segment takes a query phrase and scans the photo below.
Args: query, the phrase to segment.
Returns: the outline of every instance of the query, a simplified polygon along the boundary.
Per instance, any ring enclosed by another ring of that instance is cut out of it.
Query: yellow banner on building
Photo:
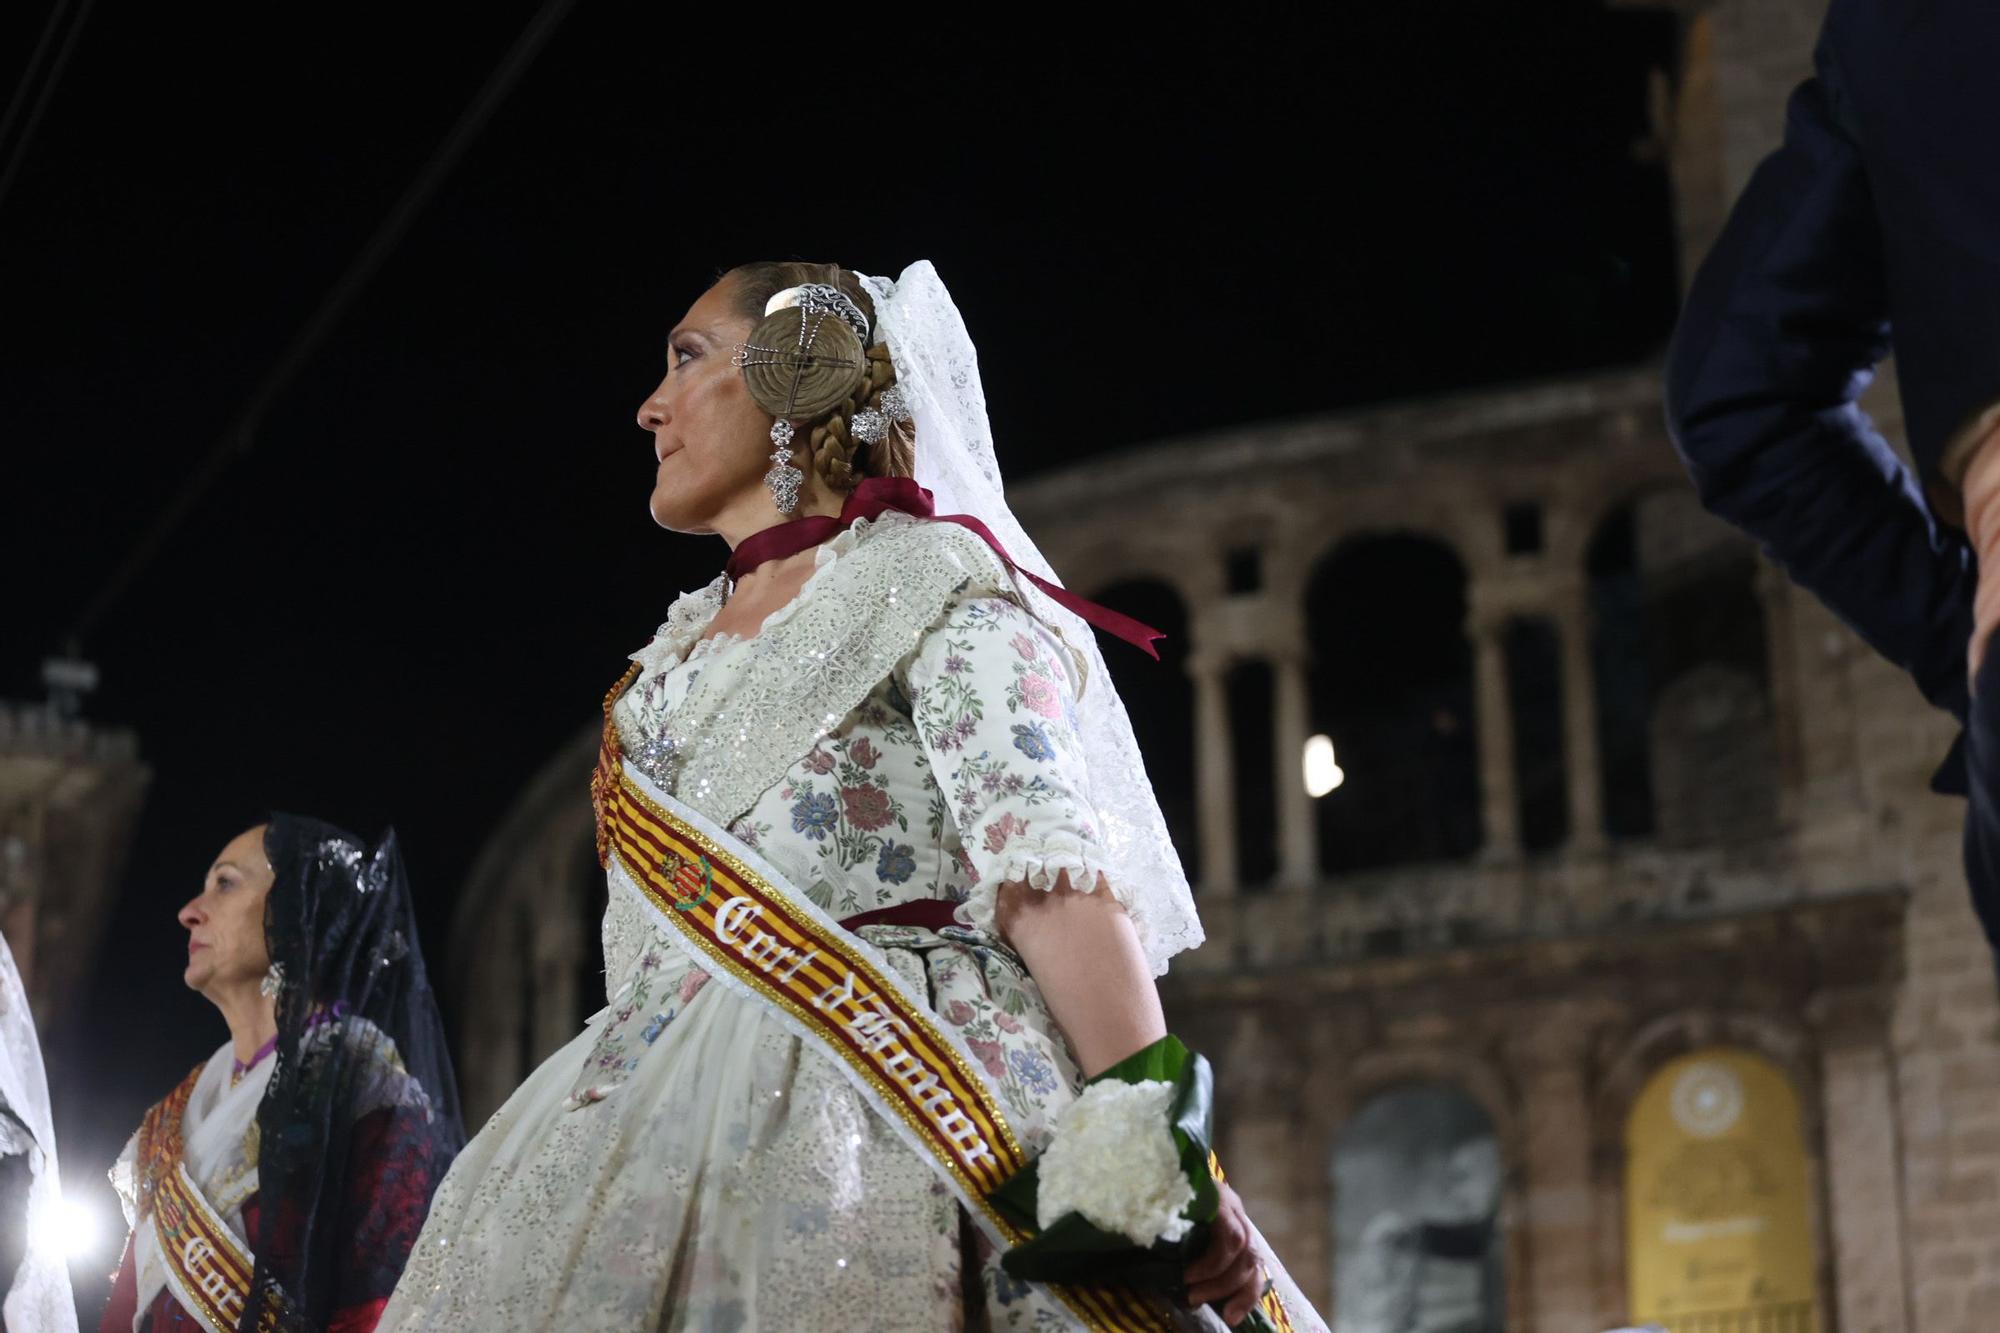
[[[1628,1298],[1632,1317],[1674,1326],[1676,1317],[1768,1312],[1789,1332],[1817,1330],[1810,1187],[1798,1096],[1781,1070],[1758,1055],[1735,1048],[1713,1048],[1681,1057],[1657,1071],[1635,1104],[1625,1125]]]

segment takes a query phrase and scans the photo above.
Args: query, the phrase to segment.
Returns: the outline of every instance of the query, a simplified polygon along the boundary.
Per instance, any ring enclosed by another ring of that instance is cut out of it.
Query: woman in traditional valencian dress
[[[445,1182],[383,1327],[734,1330],[1215,1327],[1260,1305],[1282,1325],[1322,1327],[1226,1190],[1215,1234],[1187,1274],[1189,1314],[1112,1289],[1021,1283],[1002,1270],[998,1256],[1024,1234],[990,1207],[986,1193],[1040,1149],[1082,1083],[1165,1033],[1152,978],[1202,934],[1120,704],[1079,610],[1137,640],[1144,629],[1060,591],[1003,502],[973,349],[956,310],[928,263],[891,282],[821,266],[759,263],[732,271],[695,303],[669,338],[667,376],[639,410],[657,460],[652,516],[670,530],[722,535],[733,555],[714,583],[680,597],[608,700],[605,744],[593,790],[611,898],[603,924],[609,1006],[531,1076],[468,1146]],[[606,567],[602,575],[637,605],[652,595],[645,569]]]
[[[374,1328],[420,1229],[431,1197],[464,1136],[441,1025],[419,950],[412,904],[393,832],[374,847],[318,820],[280,814],[230,841],[207,874],[202,892],[178,913],[188,935],[185,981],[221,1009],[232,1037],[148,1115],[111,1172],[133,1228],[99,1333],[161,1333],[170,1329],[265,1329],[363,1333]]]
[[[41,1333],[73,1333],[77,1326],[65,1255],[44,1219],[52,1216],[61,1199],[55,1141],[39,1038],[19,971],[5,938],[0,936],[0,1331],[33,1329]]]

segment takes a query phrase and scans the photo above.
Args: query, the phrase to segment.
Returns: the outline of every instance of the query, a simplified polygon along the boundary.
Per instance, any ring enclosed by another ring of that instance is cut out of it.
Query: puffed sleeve
[[[1017,602],[1000,595],[972,595],[953,601],[899,669],[917,731],[953,820],[975,882],[960,917],[981,929],[993,930],[999,885],[1020,880],[1041,891],[1055,888],[1067,870],[1071,889],[1095,892],[1106,860],[1098,843],[1098,824],[1089,795],[1076,716],[1076,670],[1067,647]],[[1129,909],[1128,889],[1106,875],[1102,880]]]

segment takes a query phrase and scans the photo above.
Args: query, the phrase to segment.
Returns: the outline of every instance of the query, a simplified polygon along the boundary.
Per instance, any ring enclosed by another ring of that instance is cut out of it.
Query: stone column
[[[1798,664],[1789,579],[1773,564],[1766,560],[1759,563],[1756,585],[1764,622],[1773,733],[1778,759],[1779,819],[1788,825],[1796,821],[1803,782],[1803,748],[1799,729]]]
[[[1560,639],[1564,747],[1571,850],[1589,854],[1601,852],[1606,844],[1602,798],[1603,784],[1593,647],[1593,626],[1586,582],[1579,576],[1554,589],[1554,623]]]
[[[1526,1299],[1528,1328],[1540,1333],[1598,1328],[1593,1263],[1597,1240],[1591,1170],[1591,1107],[1585,1078],[1581,1024],[1573,1014],[1526,1013],[1527,1023],[1510,1052],[1522,1105],[1521,1161],[1523,1208],[1518,1224],[1526,1234],[1513,1252],[1525,1256],[1526,1271],[1506,1275],[1509,1285],[1519,1284]]]
[[[1503,632],[1505,623],[1500,615],[1475,612],[1472,624],[1482,807],[1483,857],[1489,861],[1507,862],[1520,858],[1520,848],[1511,711],[1509,706]]]
[[[1187,670],[1194,684],[1196,720],[1195,741],[1201,888],[1209,900],[1233,896],[1237,887],[1236,828],[1232,743],[1226,682],[1227,662],[1222,656],[1198,651],[1188,658]]]
[[[1304,652],[1293,649],[1272,655],[1275,692],[1273,716],[1276,781],[1279,880],[1282,889],[1305,891],[1317,878],[1317,827],[1313,800],[1303,787],[1302,756],[1310,731],[1307,667]]]
[[[1828,1198],[1828,1248],[1838,1326],[1845,1333],[1909,1333],[1903,1209],[1896,1147],[1903,1139],[1897,1119],[1894,1078],[1887,1045],[1886,999],[1871,992],[1835,992],[1816,995],[1809,1009],[1822,1045],[1821,1112],[1824,1119],[1824,1168]]]

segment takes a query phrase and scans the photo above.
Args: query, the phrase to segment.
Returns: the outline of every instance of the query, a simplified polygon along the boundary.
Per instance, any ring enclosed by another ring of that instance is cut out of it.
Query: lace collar
[[[957,526],[886,514],[872,524],[858,524],[823,547],[818,566],[795,599],[766,618],[757,635],[716,654],[670,712],[640,720],[649,735],[627,737],[629,757],[679,798],[724,826],[743,813],[823,736],[841,723],[919,642],[957,594],[970,587],[1013,596],[1009,573],[983,541]],[[634,657],[648,674],[679,664],[719,611],[727,587],[721,579],[678,600],[654,641]]]
[[[687,659],[691,649],[702,639],[727,600],[731,584],[726,574],[719,574],[707,586],[681,593],[669,607],[668,615],[647,645],[630,654],[628,659],[641,665],[644,676],[651,677]],[[787,621],[816,589],[829,566],[855,547],[872,525],[868,520],[860,520],[818,548],[813,573],[794,598],[767,616],[759,630],[760,634]],[[731,635],[730,646],[748,641]]]

